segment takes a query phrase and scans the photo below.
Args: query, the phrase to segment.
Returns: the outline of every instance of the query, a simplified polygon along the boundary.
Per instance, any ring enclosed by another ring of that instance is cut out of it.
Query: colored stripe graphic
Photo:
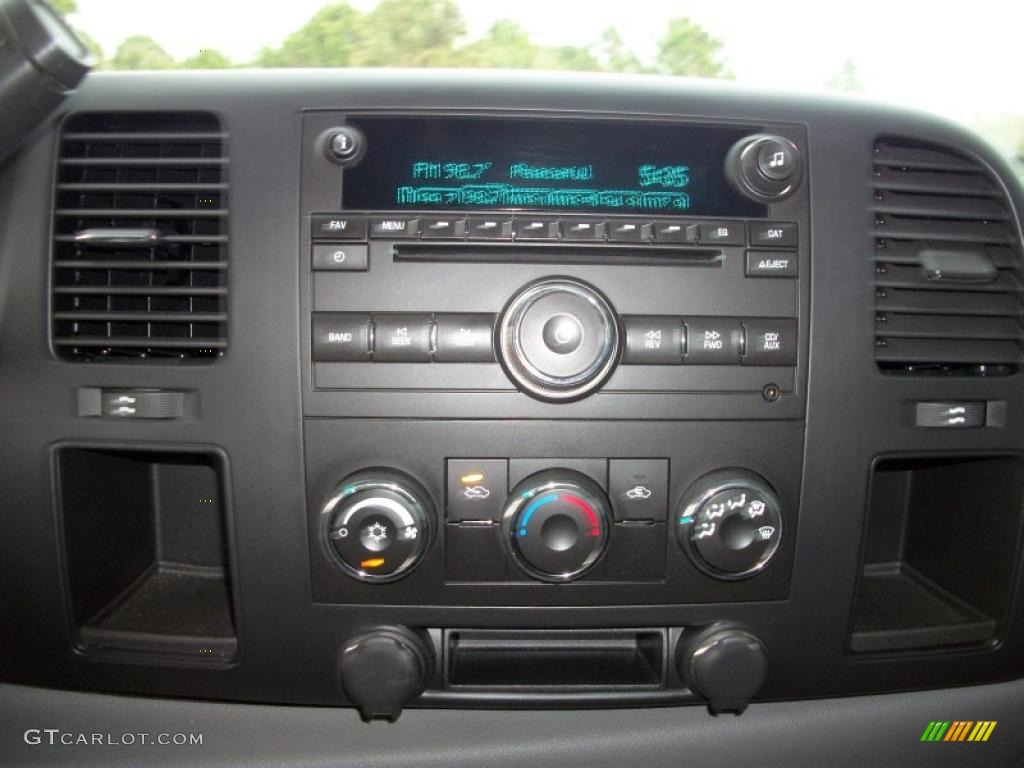
[[[921,737],[921,741],[940,741],[950,725],[949,721],[933,721],[929,723]]]
[[[988,740],[998,721],[930,721],[921,736],[920,741],[925,742],[962,742],[966,741],[975,742],[983,742]]]
[[[974,721],[954,721],[952,725],[944,739],[944,741],[963,741]]]
[[[968,741],[987,741],[998,721],[978,721],[968,737]]]

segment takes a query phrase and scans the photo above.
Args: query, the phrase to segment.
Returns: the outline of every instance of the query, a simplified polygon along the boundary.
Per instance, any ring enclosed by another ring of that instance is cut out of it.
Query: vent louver
[[[201,362],[222,356],[227,345],[227,256],[228,252],[226,138],[216,117],[208,113],[84,113],[70,117],[63,126],[56,189],[54,224],[52,330],[55,351],[62,359],[174,362]]]
[[[879,139],[874,147],[874,180],[876,315],[876,360],[881,370],[892,373],[995,375],[1014,373],[1022,363],[1022,253],[1016,222],[1004,192],[988,168],[948,148],[896,139]]]

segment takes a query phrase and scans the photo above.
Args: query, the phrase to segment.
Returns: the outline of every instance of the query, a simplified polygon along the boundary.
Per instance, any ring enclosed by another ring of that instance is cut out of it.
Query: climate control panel
[[[447,459],[446,499],[436,506],[424,484],[406,472],[385,468],[368,468],[341,478],[319,508],[321,542],[341,577],[372,585],[386,585],[402,580],[422,587],[431,577],[419,568],[424,561],[444,559],[443,579],[446,584],[483,588],[497,584],[656,584],[665,582],[672,567],[680,562],[718,583],[754,578],[771,565],[783,539],[784,505],[768,480],[750,470],[734,467],[717,469],[695,480],[676,498],[672,496],[669,459]]]

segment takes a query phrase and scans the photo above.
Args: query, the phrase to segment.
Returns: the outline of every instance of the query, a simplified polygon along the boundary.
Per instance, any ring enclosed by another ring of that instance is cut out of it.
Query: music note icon
[[[774,153],[771,158],[769,162],[769,168],[777,168],[785,166],[785,153],[781,151]]]

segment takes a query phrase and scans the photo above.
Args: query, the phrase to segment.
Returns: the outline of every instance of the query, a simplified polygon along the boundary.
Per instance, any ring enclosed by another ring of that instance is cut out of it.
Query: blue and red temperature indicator
[[[587,501],[571,493],[559,492],[550,492],[535,499],[525,508],[519,521],[518,536],[523,537],[528,535],[529,522],[534,513],[542,507],[553,502],[560,501],[578,508],[582,514],[582,518],[589,528],[589,535],[596,538],[601,535],[599,518],[595,510]]]

